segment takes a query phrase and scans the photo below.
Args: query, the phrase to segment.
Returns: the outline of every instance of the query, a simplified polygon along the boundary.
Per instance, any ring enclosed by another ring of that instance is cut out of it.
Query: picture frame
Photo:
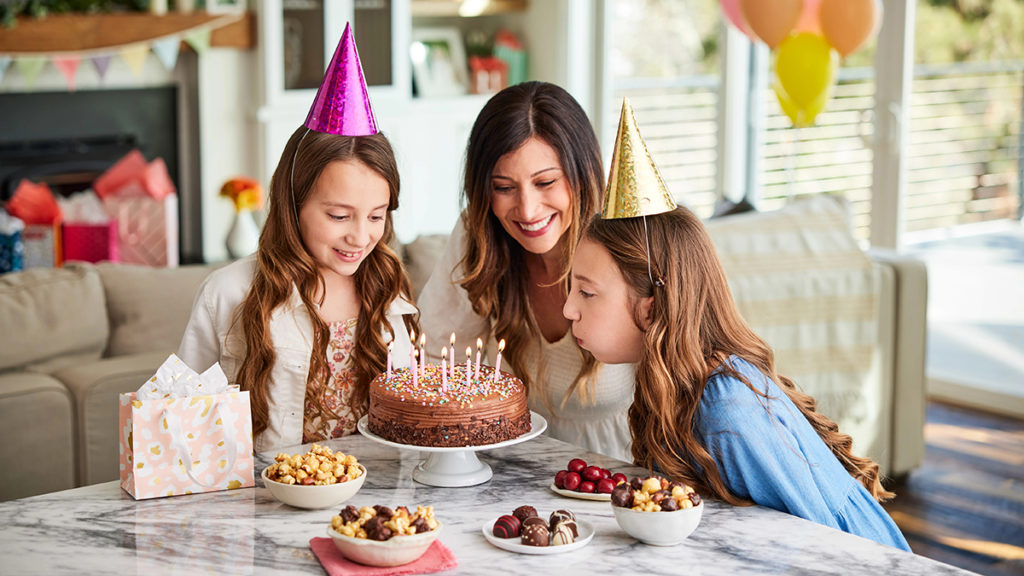
[[[246,11],[247,7],[247,0],[205,0],[206,12],[214,14],[240,14]]]
[[[466,57],[459,29],[452,27],[437,27],[433,28],[413,28],[409,52],[412,65],[413,78],[418,96],[427,97],[459,96],[467,93],[469,85]]]

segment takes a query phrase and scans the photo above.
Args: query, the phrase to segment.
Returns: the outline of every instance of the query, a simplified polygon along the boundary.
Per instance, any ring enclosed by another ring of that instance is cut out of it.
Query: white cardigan
[[[530,408],[548,420],[548,435],[586,449],[632,462],[628,412],[633,399],[634,369],[632,364],[599,365],[594,402],[583,404],[575,394],[561,407],[561,401],[582,366],[582,356],[570,332],[552,344],[540,336],[536,345],[526,352],[525,362],[537,385],[530,395]],[[460,218],[450,237],[444,253],[418,298],[421,314],[420,323],[428,342],[428,357],[437,362],[441,345],[448,344],[450,333],[457,334],[456,356],[461,362],[465,347],[479,337],[485,341],[491,366],[496,345],[490,321],[474,312],[465,290],[452,281],[453,273],[456,279],[461,276],[461,270],[455,270],[463,256],[465,237],[464,219]],[[501,369],[511,371],[511,367],[503,362]]]
[[[211,273],[201,286],[194,302],[191,317],[178,351],[178,356],[191,368],[200,373],[218,361],[230,381],[235,384],[238,371],[245,358],[245,342],[240,326],[233,327],[236,309],[241,305],[250,288],[256,267],[256,256],[249,256]],[[302,443],[302,436],[306,385],[312,348],[312,322],[297,290],[294,286],[289,300],[273,311],[269,328],[277,357],[268,382],[269,421],[267,429],[254,440],[255,452],[264,452]],[[394,367],[408,367],[411,342],[402,315],[417,313],[412,304],[397,298],[391,305],[386,316],[395,332],[393,358]],[[387,331],[382,328],[385,341],[389,338]]]

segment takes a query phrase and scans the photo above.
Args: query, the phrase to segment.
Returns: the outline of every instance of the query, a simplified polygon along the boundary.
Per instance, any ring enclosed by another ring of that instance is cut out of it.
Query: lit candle
[[[414,348],[412,354],[413,357],[411,361],[412,380],[414,388],[418,387],[418,371],[416,368],[417,365],[416,358],[419,354],[418,350]]]
[[[410,330],[410,336],[409,367],[411,371],[415,372],[416,363],[414,353],[415,351],[416,335],[414,330]]]
[[[419,344],[420,376],[425,378],[426,353],[425,349],[426,341],[426,337],[425,333],[421,334]]]
[[[454,332],[450,335],[450,349],[449,368],[451,372],[451,377],[454,381],[455,375],[455,349],[454,347],[456,339]]]
[[[442,391],[447,393],[448,369],[447,363],[448,351],[448,347],[443,347],[441,352],[442,364],[441,368],[442,376]]]
[[[387,377],[390,378],[392,370],[392,361],[393,341],[388,343],[387,364]]]
[[[467,355],[466,364],[466,383],[467,389],[471,384],[470,379],[472,374],[471,363],[472,350],[470,346],[467,346],[466,351],[466,357]]]
[[[477,345],[477,349],[475,367],[475,378],[478,379],[480,378],[481,351],[483,344],[482,339],[478,338],[476,343]]]
[[[496,360],[494,373],[493,380],[497,380],[500,371],[501,359],[501,353],[504,349],[505,345],[505,340],[501,339],[498,344]]]

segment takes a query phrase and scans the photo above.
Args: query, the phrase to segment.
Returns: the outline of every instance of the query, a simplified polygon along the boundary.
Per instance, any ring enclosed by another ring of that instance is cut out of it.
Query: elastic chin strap
[[[296,227],[297,232],[300,229],[299,222],[298,208],[295,197],[294,190],[294,172],[298,149],[305,137],[309,134],[310,130],[308,127],[306,131],[302,136],[297,144],[293,153],[293,157],[291,161],[289,181],[289,189],[291,197],[294,217],[295,217]]]
[[[651,269],[651,263],[648,228],[647,226],[646,215],[642,215],[645,233],[645,244],[647,260],[647,263],[649,278],[653,286],[658,287],[662,287],[664,283],[660,276],[656,281],[653,277]]]

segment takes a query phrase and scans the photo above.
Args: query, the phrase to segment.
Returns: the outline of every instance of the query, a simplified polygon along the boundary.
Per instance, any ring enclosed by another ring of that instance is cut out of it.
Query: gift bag
[[[62,266],[61,226],[59,222],[55,225],[26,225],[23,231],[22,239],[23,247],[23,269],[40,268],[50,268]]]
[[[109,221],[104,223],[64,222],[62,228],[63,260],[67,262],[72,261],[81,261],[94,263],[104,261],[119,262],[119,253],[117,239],[117,221]]]
[[[139,400],[136,393],[120,394],[119,414],[120,476],[122,488],[138,499],[235,489],[254,486],[254,462],[249,392],[245,391],[186,397]]]
[[[177,267],[179,259],[178,242],[178,197],[174,194],[169,194],[160,199],[149,196],[108,196],[103,199],[103,204],[110,217],[117,220],[117,240],[121,262],[160,267]]]

